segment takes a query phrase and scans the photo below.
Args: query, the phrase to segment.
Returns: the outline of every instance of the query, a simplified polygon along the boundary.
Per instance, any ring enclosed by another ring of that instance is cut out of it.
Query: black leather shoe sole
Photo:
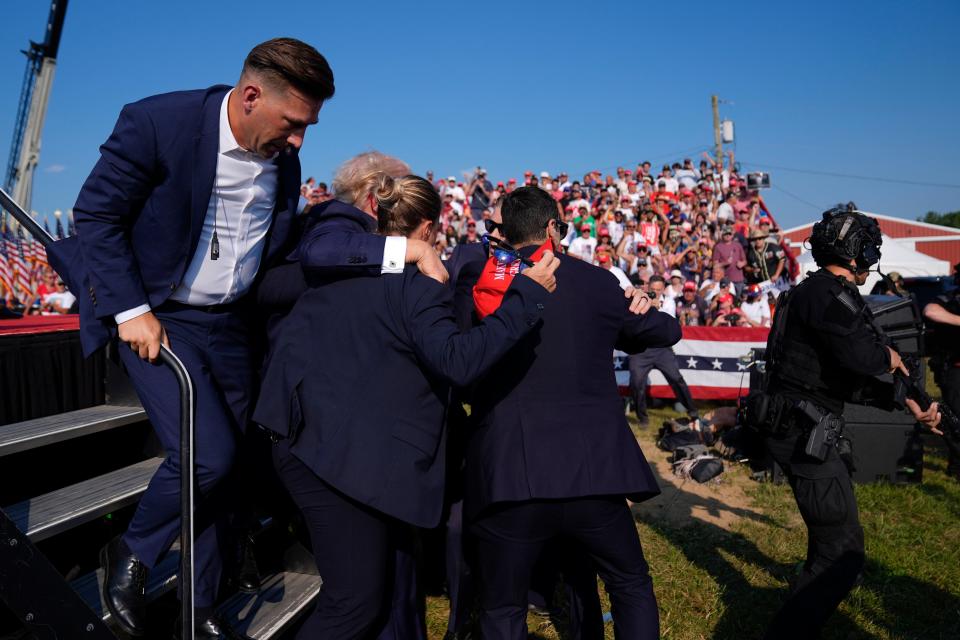
[[[110,580],[110,565],[107,550],[109,543],[101,549],[99,557],[101,566],[104,572],[103,581],[101,585],[101,599],[110,614],[110,619],[108,623],[128,635],[134,637],[142,637],[146,635],[146,629],[136,629],[125,624],[121,619],[112,603],[108,593],[108,587]]]

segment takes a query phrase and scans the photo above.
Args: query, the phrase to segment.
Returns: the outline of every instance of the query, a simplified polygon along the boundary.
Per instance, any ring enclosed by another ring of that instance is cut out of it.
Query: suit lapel
[[[229,87],[218,87],[208,93],[203,105],[199,132],[194,141],[191,199],[191,256],[195,251],[199,240],[215,179],[219,146],[219,128],[220,110],[224,96]]]
[[[299,202],[300,170],[298,154],[294,151],[280,153],[276,159],[278,180],[276,202],[274,217],[268,237],[263,262],[269,262],[283,249],[287,243],[292,223],[296,215]]]

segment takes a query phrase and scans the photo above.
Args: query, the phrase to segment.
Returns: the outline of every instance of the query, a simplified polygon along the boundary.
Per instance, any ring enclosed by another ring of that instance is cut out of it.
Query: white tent
[[[946,260],[940,260],[913,250],[884,235],[881,250],[880,270],[886,273],[893,271],[899,272],[903,277],[922,276],[942,276],[951,274],[951,266]],[[808,272],[814,271],[818,268],[814,261],[811,253],[806,250],[797,258],[800,269],[800,279],[804,278]],[[866,295],[881,278],[876,272],[871,272],[864,285],[860,287],[860,291]]]

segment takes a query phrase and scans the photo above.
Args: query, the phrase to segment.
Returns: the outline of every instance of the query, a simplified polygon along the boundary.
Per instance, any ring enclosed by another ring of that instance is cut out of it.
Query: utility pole
[[[719,99],[717,95],[712,95],[711,100],[713,115],[714,143],[715,143],[715,157],[718,170],[722,163],[723,159],[722,139],[721,134],[721,128],[719,112]]]

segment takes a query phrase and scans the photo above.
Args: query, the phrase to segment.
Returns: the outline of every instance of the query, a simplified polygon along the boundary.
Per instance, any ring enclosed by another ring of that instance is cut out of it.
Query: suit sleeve
[[[635,315],[629,311],[629,300],[627,300],[624,319],[615,348],[630,354],[638,353],[650,347],[671,347],[679,341],[682,335],[680,326],[677,319],[668,314],[651,308],[645,315]]]
[[[75,222],[84,263],[89,273],[90,284],[96,295],[95,316],[102,318],[149,303],[127,235],[128,230],[156,182],[158,169],[155,128],[149,116],[140,106],[133,104],[124,107],[109,138],[100,148],[101,156],[82,188],[74,208]]]
[[[271,267],[266,271],[255,290],[255,297],[257,309],[264,313],[288,312],[307,288],[307,285],[303,270],[296,262],[288,262]]]
[[[486,317],[480,325],[464,333],[460,333],[452,305],[452,291],[448,288],[417,273],[415,279],[417,294],[405,296],[404,315],[418,360],[428,369],[457,387],[466,387],[483,375],[519,341],[539,324],[550,293],[531,279],[523,276],[516,277],[507,291],[500,307],[496,312]]]
[[[375,235],[366,231],[360,223],[343,216],[333,216],[317,223],[304,236],[295,254],[304,269],[321,270],[341,270],[345,269],[364,275],[380,275],[383,264],[385,237]]]

